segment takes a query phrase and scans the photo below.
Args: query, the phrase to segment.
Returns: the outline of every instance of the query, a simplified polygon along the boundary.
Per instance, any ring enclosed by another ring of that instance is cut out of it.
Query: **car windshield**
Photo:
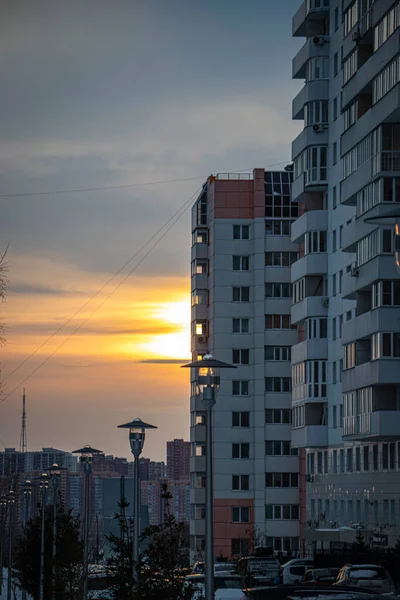
[[[359,568],[350,569],[349,573],[349,577],[353,579],[386,579],[386,573],[384,569],[377,567],[363,567]]]
[[[230,571],[234,569],[234,564],[228,563],[224,563],[226,564],[218,564],[214,566],[215,573],[216,572],[225,571]]]
[[[215,585],[215,589],[243,589],[243,583],[241,578],[235,577],[230,578],[228,577],[217,577],[214,579]]]

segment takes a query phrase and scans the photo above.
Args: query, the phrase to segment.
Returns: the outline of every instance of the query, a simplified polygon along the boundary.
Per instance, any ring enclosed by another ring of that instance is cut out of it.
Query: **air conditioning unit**
[[[354,277],[358,277],[359,275],[359,269],[356,267],[352,267],[351,270],[351,276]]]
[[[327,129],[327,127],[321,124],[314,124],[312,127],[313,131],[317,133],[320,132],[322,133],[323,132]]]
[[[315,45],[324,45],[324,44],[329,42],[329,37],[327,36],[315,36],[313,39],[313,41]]]
[[[321,301],[322,306],[327,306],[325,307],[329,306],[329,297],[323,297],[322,296]]]
[[[360,31],[357,28],[357,30],[353,32],[352,37],[352,41],[358,43],[361,37]]]

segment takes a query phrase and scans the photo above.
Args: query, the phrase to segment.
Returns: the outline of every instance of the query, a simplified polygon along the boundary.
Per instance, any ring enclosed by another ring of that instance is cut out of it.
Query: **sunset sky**
[[[290,144],[300,127],[291,121],[291,101],[301,82],[291,82],[291,60],[301,41],[291,39],[291,18],[300,0],[248,0],[83,0],[0,0],[2,11],[0,43],[0,74],[2,85],[0,100],[0,252],[9,245],[8,256],[10,286],[6,303],[1,306],[8,342],[0,351],[5,388],[0,409],[0,448],[19,445],[22,382],[25,378],[28,404],[28,449],[52,446],[67,450],[88,443],[114,455],[129,456],[128,436],[115,427],[137,416],[160,427],[149,434],[144,454],[156,460],[165,459],[165,441],[189,435],[189,397],[188,374],[177,362],[189,359],[190,228],[188,211],[128,279],[106,300],[116,285],[137,264],[149,246],[93,299],[89,300],[196,191],[209,173],[234,171],[280,163],[282,168],[290,159]],[[77,193],[7,196],[13,194],[136,184],[194,177],[192,181]],[[32,372],[65,341],[63,345],[36,373]],[[58,334],[52,335],[69,318],[70,322]],[[66,342],[66,338],[85,320],[81,328]],[[19,366],[34,351],[34,357]]]

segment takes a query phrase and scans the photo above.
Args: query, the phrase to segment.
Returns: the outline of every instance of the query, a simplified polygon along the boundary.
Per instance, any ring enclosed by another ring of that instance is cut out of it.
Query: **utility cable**
[[[164,238],[170,230],[179,220],[190,206],[192,200],[199,191],[196,191],[185,203],[178,214],[175,219],[142,257],[138,262],[120,281],[103,300],[91,313],[88,317],[83,320],[45,359],[7,394],[0,400],[0,404],[4,403],[17,389],[27,381],[43,367],[89,320],[108,300],[142,263],[147,257],[158,245]]]
[[[79,193],[83,193],[96,191],[111,190],[135,188],[152,186],[153,185],[163,185],[167,184],[192,181],[201,179],[206,180],[208,175],[177,179],[149,181],[148,182],[127,184],[109,186],[105,186],[82,188],[63,189],[59,190],[32,192],[26,192],[6,193],[0,194],[0,198],[4,198],[38,196]],[[289,161],[283,161],[268,165],[262,168],[266,169],[288,163]],[[221,173],[233,172],[238,173],[252,170],[253,166],[249,168],[232,171],[221,171]]]
[[[162,227],[157,230],[135,253],[131,258],[127,261],[88,299],[61,325],[41,344],[9,373],[3,379],[4,383],[25,364],[32,358],[67,325],[93,300],[138,256],[142,251],[147,246],[159,235],[185,206],[189,201],[190,203],[197,193],[197,190],[188,201],[187,199],[184,204],[164,223]]]

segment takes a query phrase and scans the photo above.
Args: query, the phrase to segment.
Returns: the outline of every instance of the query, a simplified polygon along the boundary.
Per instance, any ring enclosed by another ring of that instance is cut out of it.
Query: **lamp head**
[[[145,433],[146,429],[153,429],[157,428],[157,427],[142,421],[140,418],[136,418],[132,421],[118,426],[118,428],[122,428],[129,429],[129,439],[132,453],[135,458],[139,457],[143,449],[145,438]]]
[[[203,393],[205,387],[211,387],[218,391],[220,384],[220,369],[227,368],[236,368],[236,366],[218,360],[210,353],[208,353],[200,360],[195,361],[183,366],[185,368],[193,368],[195,372],[195,380],[198,391],[198,393]]]
[[[81,462],[88,463],[94,462],[93,461],[93,456],[96,454],[102,454],[102,451],[94,448],[89,445],[88,445],[83,446],[83,447],[72,452],[74,454],[80,454],[81,460]]]
[[[24,496],[31,495],[32,491],[32,484],[30,480],[26,480],[24,484],[23,490]]]

